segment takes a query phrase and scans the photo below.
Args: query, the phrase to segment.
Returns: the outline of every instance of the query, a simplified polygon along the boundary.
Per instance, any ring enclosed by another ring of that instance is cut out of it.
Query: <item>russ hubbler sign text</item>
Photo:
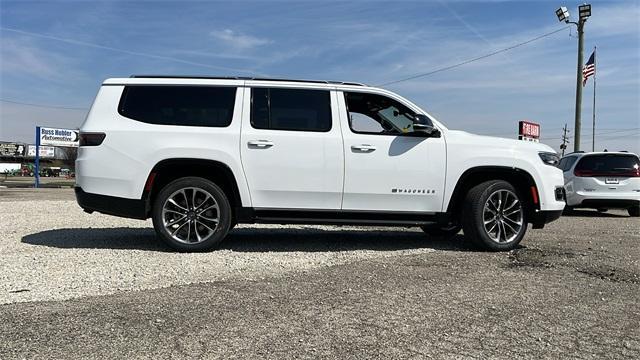
[[[59,129],[40,127],[40,144],[45,145],[67,147],[78,147],[79,143],[79,130]]]

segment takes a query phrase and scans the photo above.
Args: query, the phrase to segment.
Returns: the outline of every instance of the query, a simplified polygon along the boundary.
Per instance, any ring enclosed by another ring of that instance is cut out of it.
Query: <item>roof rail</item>
[[[234,80],[245,80],[268,81],[293,82],[312,83],[318,83],[340,85],[365,86],[365,84],[356,82],[331,81],[327,80],[317,80],[295,79],[273,78],[250,77],[216,76],[185,76],[163,75],[131,75],[130,78],[154,78],[177,79],[211,79]]]

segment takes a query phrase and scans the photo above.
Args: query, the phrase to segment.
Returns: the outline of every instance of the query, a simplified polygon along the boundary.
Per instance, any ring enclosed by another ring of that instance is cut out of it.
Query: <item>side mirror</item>
[[[434,127],[432,121],[425,115],[421,114],[417,114],[414,121],[413,126],[414,133],[420,134],[420,135],[428,137],[440,137],[441,135],[440,131]]]

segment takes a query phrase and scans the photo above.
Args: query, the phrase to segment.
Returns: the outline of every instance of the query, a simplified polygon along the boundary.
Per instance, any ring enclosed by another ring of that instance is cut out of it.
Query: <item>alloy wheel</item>
[[[498,243],[508,243],[514,241],[524,226],[523,219],[523,207],[518,197],[510,190],[501,189],[494,192],[488,197],[485,203],[483,213],[483,220],[484,230],[490,239]]]
[[[173,192],[166,200],[163,205],[162,214],[162,220],[164,228],[169,235],[175,240],[182,243],[193,244],[202,242],[206,240],[214,234],[220,220],[220,213],[218,204],[214,197],[207,191],[201,188],[195,187],[186,187]]]

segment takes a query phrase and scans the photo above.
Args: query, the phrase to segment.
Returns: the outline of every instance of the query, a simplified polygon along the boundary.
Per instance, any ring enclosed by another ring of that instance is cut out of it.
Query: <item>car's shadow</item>
[[[574,209],[570,210],[565,210],[562,215],[568,217],[590,217],[611,218],[625,218],[630,216],[623,213],[599,212],[595,210],[587,209]]]
[[[230,250],[238,252],[291,252],[346,251],[361,250],[388,251],[425,248],[458,251],[476,251],[464,239],[463,235],[459,234],[452,238],[430,237],[421,232],[414,231],[386,230],[381,231],[344,229],[339,227],[324,229],[299,227],[301,228],[239,228],[232,230],[220,246],[220,250]],[[24,236],[21,241],[27,244],[61,248],[96,249],[129,249],[166,252],[174,251],[157,239],[152,228],[71,228],[44,231]]]

